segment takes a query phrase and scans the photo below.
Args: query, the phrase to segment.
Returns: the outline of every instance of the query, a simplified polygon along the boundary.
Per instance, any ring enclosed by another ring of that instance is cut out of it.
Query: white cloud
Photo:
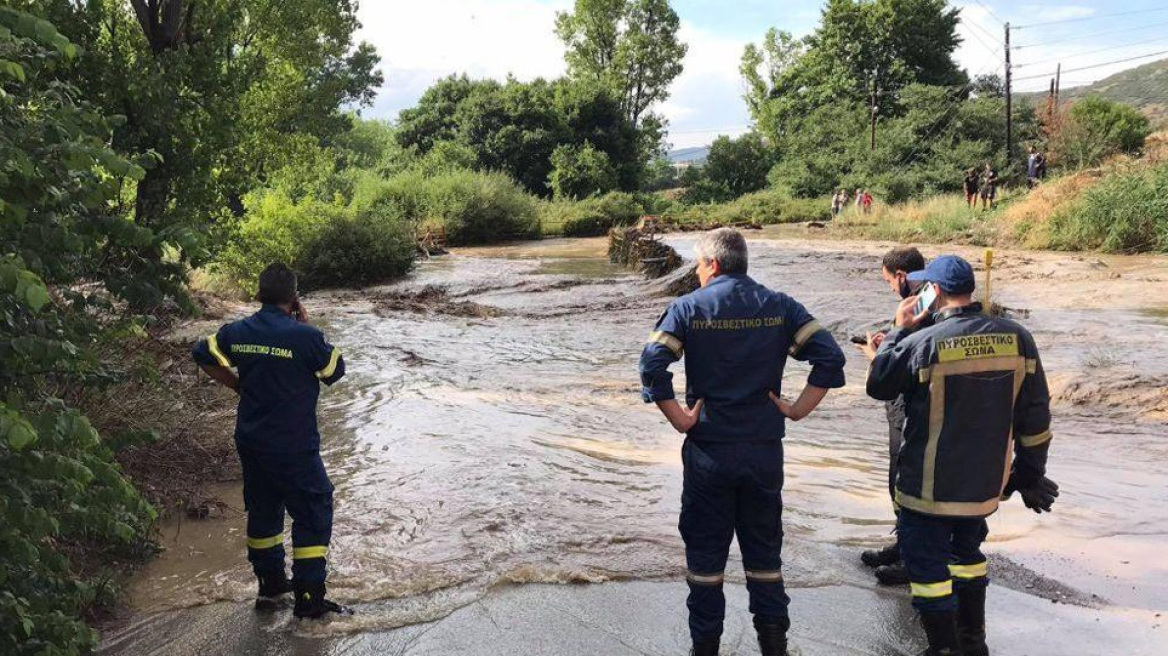
[[[741,97],[743,90],[738,70],[746,40],[717,35],[699,28],[687,21],[683,21],[678,37],[689,46],[682,73],[672,86],[670,99],[657,109],[671,122],[669,140],[675,148],[707,144],[721,134],[738,135],[748,129],[749,117]]]
[[[359,14],[363,27],[357,38],[373,43],[382,58],[381,68],[386,82],[372,112],[376,117],[393,118],[400,109],[413,105],[424,90],[435,81],[451,74],[465,72],[472,76],[502,79],[511,74],[522,80],[557,77],[564,71],[563,46],[553,32],[556,11],[571,8],[568,0],[551,3],[526,0],[380,0],[361,3]]]

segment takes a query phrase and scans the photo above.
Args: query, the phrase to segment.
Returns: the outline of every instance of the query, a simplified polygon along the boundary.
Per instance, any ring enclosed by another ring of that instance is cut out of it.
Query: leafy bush
[[[371,209],[360,213],[346,212],[327,222],[307,245],[297,262],[297,267],[312,286],[331,286],[364,285],[386,280],[403,275],[412,268],[417,248],[413,233],[407,222],[390,212]]]
[[[505,174],[458,171],[426,179],[424,186],[424,213],[421,218],[428,223],[437,223],[444,227],[449,241],[453,245],[485,244],[502,240],[531,238],[539,235],[538,206],[536,199]]]
[[[1168,164],[1160,164],[1151,168],[1122,172],[1107,176],[1085,192],[1079,200],[1057,211],[1052,218],[1049,231],[1054,248],[1070,250],[1099,249],[1110,252],[1168,252],[1168,195],[1164,194],[1168,186]]]
[[[481,173],[464,170],[453,170],[429,176],[417,169],[386,179],[366,175],[357,185],[352,205],[358,212],[372,208],[395,215],[417,227],[443,227],[451,245],[485,244],[508,239],[518,239],[538,236],[538,202],[509,177],[500,173]]]
[[[1121,153],[1133,153],[1141,148],[1150,132],[1149,120],[1135,108],[1092,95],[1074,103],[1059,123],[1051,138],[1052,157],[1060,165],[1075,168],[1082,168],[1097,165],[1109,156]]]
[[[412,229],[397,207],[385,205],[358,211],[349,206],[325,203],[309,198],[296,203],[279,190],[253,194],[249,199],[248,213],[240,223],[235,236],[221,255],[220,262],[243,289],[253,291],[259,273],[273,261],[287,262],[301,273],[303,287],[308,288],[335,285],[361,285],[388,279],[405,273],[411,268],[415,257]]]
[[[576,202],[558,201],[544,204],[541,214],[542,231],[546,234],[558,234],[568,237],[585,237],[602,235],[616,225],[629,225],[635,223],[644,212],[641,202],[631,194],[620,192],[612,192],[602,196],[590,198]]]

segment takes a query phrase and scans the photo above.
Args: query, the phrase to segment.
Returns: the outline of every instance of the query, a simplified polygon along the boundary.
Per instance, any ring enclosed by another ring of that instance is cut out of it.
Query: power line
[[[1068,73],[1094,69],[1116,64],[1154,57],[1168,54],[1168,50],[1157,52],[1098,64],[1070,69],[1066,69],[1061,72]],[[1016,81],[1036,79],[1053,76],[1053,73],[1015,78]]]
[[[999,23],[1004,25],[1006,22],[999,18],[989,7],[979,0],[975,0],[976,4],[980,6],[988,13],[990,17],[997,21]]]
[[[1133,32],[1160,27],[1168,26],[1168,22],[1163,22],[1138,26],[1116,30],[1105,31],[1062,38],[1051,41],[1014,46],[1014,50],[1053,45],[1080,40]]]
[[[1027,24],[1017,26],[1013,29],[1024,29],[1032,27],[1071,23],[1104,19],[1123,16],[1168,11],[1168,6],[1159,8],[1135,10],[1108,14],[1096,15]]]
[[[1002,46],[993,46],[989,44],[984,40],[975,32],[971,31],[970,34],[990,52],[992,56],[996,57],[1000,60],[1001,58]],[[991,42],[997,39],[985,29],[976,22],[970,19],[962,19],[962,23],[967,24],[980,30],[985,34],[990,37]]]
[[[1161,42],[1168,38],[1163,36],[1152,39],[1089,51],[1077,53],[1061,57],[1055,57],[1047,59],[1015,65],[1015,68],[1031,67],[1040,64],[1076,58],[1142,45]]]

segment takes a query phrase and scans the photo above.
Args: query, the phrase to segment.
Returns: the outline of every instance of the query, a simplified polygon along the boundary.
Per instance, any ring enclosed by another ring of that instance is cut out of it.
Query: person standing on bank
[[[1007,319],[988,316],[972,298],[975,282],[972,266],[959,256],[942,256],[932,261],[923,271],[908,274],[907,281],[934,284],[938,293],[933,307],[917,312],[918,296],[907,297],[897,309],[896,328],[885,337],[869,369],[867,391],[874,399],[892,401],[903,394],[906,404],[905,443],[900,453],[896,489],[899,539],[912,590],[914,607],[919,611],[928,639],[927,656],[986,656],[985,611],[987,565],[981,546],[989,531],[985,518],[996,511],[1002,498],[1019,491],[1027,508],[1048,513],[1058,494],[1058,486],[1044,476],[1051,437],[1048,385],[1034,340],[1025,328]],[[935,324],[914,332],[931,313]]]
[[[254,315],[226,325],[196,345],[191,353],[198,364],[215,380],[240,394],[234,439],[243,471],[245,508],[247,512],[247,551],[259,584],[257,608],[273,607],[280,596],[294,591],[294,616],[301,618],[318,618],[330,613],[351,614],[351,610],[326,599],[326,558],[331,537],[333,510],[333,488],[321,459],[316,409],[321,384],[334,385],[346,372],[341,352],[326,341],[321,331],[307,323],[307,315],[299,300],[296,275],[283,264],[272,264],[260,274],[258,298],[263,307]],[[293,567],[291,584],[286,576],[283,532],[285,509],[292,518]]]
[[[916,293],[921,283],[910,283],[907,275],[925,269],[925,258],[916,247],[901,247],[889,251],[883,258],[881,270],[884,279],[894,294],[902,300]],[[909,580],[900,555],[899,541],[895,541],[882,549],[861,552],[861,559],[864,564],[873,568],[877,580],[884,585],[907,585]],[[895,486],[898,454],[904,442],[905,400],[902,394],[894,400],[885,402],[886,415],[889,429],[889,461],[888,480],[889,492],[895,509]],[[858,346],[870,362],[874,358],[887,332],[867,333],[867,344]]]
[[[686,548],[690,632],[695,656],[714,656],[718,653],[725,612],[723,578],[731,541],[737,532],[755,624],[762,656],[784,656],[787,652],[788,602],[781,569],[783,456],[782,442],[785,420],[800,421],[815,409],[831,388],[843,387],[845,357],[832,336],[794,299],[766,288],[747,276],[748,254],[744,236],[724,227],[701,236],[696,244],[697,272],[702,288],[674,301],[659,319],[639,360],[643,401],[656,404],[675,430],[687,435],[682,451],[684,478],[679,528]],[[779,396],[787,357],[812,363],[806,386],[794,404]],[[685,407],[676,401],[669,366],[684,354],[687,386]]]

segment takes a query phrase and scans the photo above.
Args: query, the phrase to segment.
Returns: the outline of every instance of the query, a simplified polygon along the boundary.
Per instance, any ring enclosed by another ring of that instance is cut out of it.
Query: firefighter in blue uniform
[[[258,299],[263,307],[250,317],[226,325],[196,345],[192,356],[211,377],[240,394],[235,439],[243,473],[248,556],[259,582],[257,607],[269,606],[287,592],[294,592],[294,615],[303,618],[319,618],[328,613],[351,613],[348,609],[330,601],[325,597],[326,563],[333,519],[333,488],[321,459],[316,409],[321,383],[333,385],[346,373],[340,351],[327,342],[320,330],[310,326],[298,298],[296,275],[283,264],[272,264],[260,275]],[[291,584],[286,575],[283,531],[285,510],[292,518],[293,567]]]
[[[940,290],[934,306],[917,313],[917,295],[905,299],[897,310],[896,327],[884,339],[869,370],[866,389],[873,398],[889,401],[904,395],[907,418],[896,480],[896,499],[900,508],[898,529],[901,552],[910,579],[913,598],[928,637],[927,656],[986,656],[985,613],[987,566],[981,546],[989,531],[985,518],[997,510],[1000,499],[1018,490],[1026,506],[1040,513],[1051,509],[1059,488],[1044,475],[1051,436],[1048,386],[1035,343],[1029,331],[1011,320],[989,316],[972,299],[975,283],[972,267],[960,257],[946,256],[935,259],[922,271],[908,274],[908,281],[934,283]],[[931,314],[934,324],[911,333]]]
[[[768,289],[747,276],[747,244],[739,232],[721,228],[702,236],[697,243],[697,271],[702,288],[673,302],[659,320],[640,359],[643,401],[655,403],[676,430],[687,435],[682,452],[684,471],[680,531],[686,546],[689,622],[695,656],[717,655],[726,611],[722,582],[732,539],[737,532],[750,598],[750,607],[763,656],[778,656],[787,654],[788,602],[781,569],[783,456],[782,441],[785,419],[798,420],[810,414],[830,389],[844,386],[844,355],[835,341],[796,300]],[[784,366],[789,356],[812,365],[806,388],[793,404],[780,397]],[[685,407],[676,402],[669,366],[684,354],[687,386]]]

